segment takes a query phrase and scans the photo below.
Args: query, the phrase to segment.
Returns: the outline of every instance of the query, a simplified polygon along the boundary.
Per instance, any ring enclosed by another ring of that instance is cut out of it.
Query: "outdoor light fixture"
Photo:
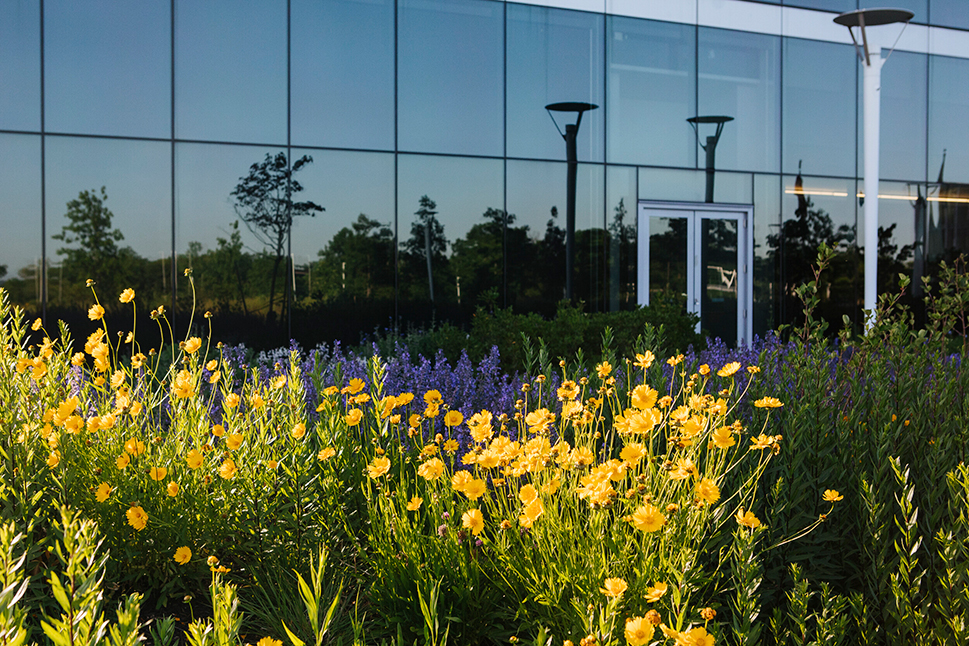
[[[714,203],[715,150],[725,124],[734,118],[729,116],[697,116],[687,119],[693,128],[699,144],[706,152],[706,182],[705,203]],[[706,137],[706,145],[700,139],[699,124],[716,124],[715,134]]]
[[[915,16],[911,11],[900,9],[881,8],[877,9],[864,9],[844,13],[834,18],[834,22],[848,28],[858,56],[864,67],[863,103],[864,109],[864,205],[864,274],[865,278],[864,307],[869,313],[865,323],[866,330],[872,327],[877,298],[878,216],[880,102],[880,85],[881,67],[890,55],[901,36],[901,31],[884,59],[881,54],[881,44],[866,28],[898,23],[906,25]],[[855,32],[856,27],[860,35],[860,44]]]
[[[583,113],[598,108],[595,104],[580,102],[561,102],[549,104],[545,106],[558,132],[565,140],[568,169],[567,184],[566,237],[566,299],[571,302],[573,298],[573,280],[575,251],[574,247],[575,231],[575,213],[577,170],[577,136]],[[552,112],[572,112],[577,113],[576,123],[572,124],[566,124],[564,134],[555,119]]]

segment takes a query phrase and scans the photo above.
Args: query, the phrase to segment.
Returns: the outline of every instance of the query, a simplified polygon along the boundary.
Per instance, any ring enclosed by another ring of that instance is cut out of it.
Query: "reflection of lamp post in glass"
[[[566,148],[568,169],[567,182],[566,241],[566,300],[573,301],[573,281],[575,248],[575,215],[577,168],[577,136],[583,112],[596,109],[597,105],[580,102],[560,102],[545,106],[557,129],[566,142]],[[577,118],[575,124],[566,124],[564,134],[553,117],[552,112],[577,112]]]
[[[864,293],[864,308],[869,311],[866,328],[872,326],[877,297],[878,215],[880,103],[880,82],[881,68],[888,56],[882,59],[880,43],[874,43],[865,28],[902,22],[907,24],[915,14],[909,11],[900,9],[864,9],[841,14],[834,19],[835,23],[848,27],[858,55],[864,66],[863,102],[864,112],[864,224],[865,228],[864,243],[865,256],[864,261],[865,286]],[[855,35],[854,26],[860,30],[861,45]]]
[[[698,116],[687,119],[693,128],[699,144],[706,152],[706,182],[705,203],[714,203],[715,150],[725,124],[734,118],[729,116]],[[701,142],[699,131],[699,124],[715,124],[716,128],[715,134],[706,137],[706,145]]]

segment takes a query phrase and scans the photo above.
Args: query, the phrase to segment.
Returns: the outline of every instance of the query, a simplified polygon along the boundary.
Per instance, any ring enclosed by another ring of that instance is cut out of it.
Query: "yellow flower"
[[[257,393],[253,393],[250,398],[249,403],[251,409],[256,410],[264,406],[265,402],[261,395]]]
[[[177,482],[171,481],[173,482],[169,482],[166,488],[167,495],[171,497],[175,497],[179,492],[180,488]]]
[[[267,469],[268,468],[271,470],[275,470],[278,466],[278,462],[275,460],[271,459],[266,462]]]
[[[519,523],[524,527],[531,527],[535,520],[544,514],[544,506],[540,499],[536,499],[535,499],[525,505],[523,512],[519,519]]]
[[[305,434],[306,428],[304,423],[300,422],[295,425],[290,432],[290,435],[295,439],[301,439]]]
[[[36,318],[31,327],[32,331],[38,331],[43,325],[42,319],[40,318]]]
[[[454,427],[460,425],[463,421],[463,414],[459,411],[454,410],[450,410],[444,417],[444,422],[446,426],[450,427]]]
[[[200,467],[204,461],[204,457],[202,453],[195,449],[193,449],[188,452],[185,459],[188,466],[192,469],[196,469]]]
[[[59,451],[55,450],[50,453],[50,454],[46,462],[49,467],[52,468],[56,467],[60,461],[60,456]]]
[[[141,506],[135,506],[129,508],[126,513],[128,523],[136,530],[140,531],[144,529],[147,523],[148,515]]]
[[[485,481],[480,479],[473,479],[464,486],[463,492],[470,500],[476,500],[482,496],[486,492],[487,488]]]
[[[194,378],[190,372],[186,370],[182,370],[177,374],[172,387],[172,393],[179,399],[186,399],[195,396],[195,382]]]
[[[238,406],[240,402],[240,396],[235,393],[230,393],[224,398],[222,402],[224,407],[230,409],[234,408]]]
[[[90,320],[100,320],[103,316],[105,312],[104,308],[98,304],[95,304],[90,307],[88,311],[88,316]]]
[[[843,496],[836,490],[829,489],[824,492],[823,496],[823,500],[827,502],[836,502],[842,500]]]
[[[218,368],[218,359],[212,359],[206,363],[205,367],[208,371],[213,372]]]
[[[220,424],[215,424],[211,430],[212,434],[216,437],[222,437],[225,431],[224,426]]]
[[[114,489],[106,482],[101,482],[96,490],[95,497],[98,502],[102,502],[106,501]]]
[[[379,456],[374,458],[370,465],[367,468],[369,477],[375,479],[388,473],[390,466],[390,462],[389,458],[383,456]]]
[[[604,379],[609,376],[612,371],[612,367],[608,360],[597,365],[596,370],[598,375],[600,379]]]
[[[555,494],[558,489],[561,485],[561,480],[557,474],[551,481],[542,486],[542,492],[550,496]]]
[[[705,376],[709,374],[710,373],[710,369],[708,365],[709,364],[701,364],[703,365],[699,366],[698,371],[701,376]]]
[[[783,406],[783,403],[777,399],[772,397],[765,397],[755,401],[754,406],[758,408],[778,408]]]
[[[238,433],[231,433],[226,439],[226,444],[227,448],[233,451],[238,450],[242,444],[244,439],[242,434]]]
[[[723,377],[729,377],[733,375],[740,369],[741,365],[739,362],[730,362],[722,367],[717,373],[718,376]]]
[[[282,642],[267,636],[262,638],[258,641],[256,646],[282,646]]]
[[[199,337],[192,337],[184,342],[183,347],[184,351],[188,354],[193,354],[200,349],[202,342]]]
[[[711,441],[717,448],[724,449],[734,446],[736,442],[732,435],[730,427],[725,426],[715,429],[711,435]]]
[[[237,467],[232,459],[228,458],[224,460],[219,469],[219,475],[224,479],[232,479],[237,472]]]
[[[431,405],[439,405],[444,402],[441,394],[437,389],[433,389],[425,392],[423,398],[426,404]]]
[[[750,511],[746,511],[741,507],[735,517],[736,520],[739,525],[753,529],[755,529],[761,526],[761,521]]]
[[[720,498],[720,492],[718,487],[712,479],[708,478],[702,478],[696,485],[696,493],[698,498],[703,502],[712,504]]]
[[[445,441],[443,445],[443,451],[450,453],[454,453],[458,450],[460,445],[455,439],[450,439]]]
[[[406,508],[409,511],[415,511],[419,509],[422,505],[423,499],[417,496],[415,496],[407,503]]]
[[[681,633],[684,643],[690,646],[715,646],[715,640],[713,635],[708,634],[705,628],[700,626]]]
[[[431,458],[422,464],[416,473],[427,480],[435,480],[444,474],[445,465],[439,458]]]
[[[634,526],[641,531],[649,533],[657,531],[662,528],[666,521],[666,517],[655,507],[651,504],[647,504],[638,508],[632,515],[631,519]]]
[[[324,461],[335,456],[336,452],[333,447],[326,447],[319,451],[317,457],[319,461]]]
[[[467,471],[457,471],[451,478],[452,489],[459,492],[463,491],[465,487],[473,478],[472,474]]]
[[[665,595],[668,589],[668,584],[664,582],[657,582],[652,586],[648,588],[646,594],[646,600],[651,603],[653,603],[657,601]]]
[[[78,352],[72,356],[71,360],[71,364],[75,366],[83,366],[85,360],[84,353]]]
[[[347,414],[344,419],[348,426],[355,426],[359,424],[363,417],[363,411],[359,409],[354,408],[354,409],[349,410]]]
[[[750,448],[755,449],[762,450],[776,446],[779,451],[779,446],[776,445],[780,437],[781,436],[773,436],[761,434],[755,438],[751,438],[752,444]]]
[[[643,617],[636,616],[626,620],[625,627],[625,638],[629,646],[644,646],[649,643],[653,636],[655,631],[655,626]]]
[[[167,473],[167,468],[163,467],[156,467],[152,466],[149,471],[149,475],[153,480],[157,481],[161,481],[166,477]]]
[[[648,450],[646,446],[637,442],[633,442],[625,445],[620,453],[621,459],[631,464],[635,463],[639,461],[648,454]]]
[[[124,444],[125,451],[133,456],[137,457],[145,452],[145,443],[142,441],[135,438],[131,438]]]
[[[642,384],[635,387],[632,393],[632,406],[640,410],[644,410],[652,408],[656,403],[658,396],[658,392],[646,385]]]
[[[192,556],[192,552],[190,548],[186,546],[183,546],[176,549],[175,553],[173,558],[178,564],[183,565],[187,564],[190,560]]]
[[[116,464],[117,468],[122,470],[126,468],[130,462],[130,458],[127,453],[123,453],[116,458]]]
[[[628,588],[628,584],[623,578],[606,578],[603,587],[599,589],[603,594],[609,597],[620,597]]]
[[[518,496],[522,503],[526,505],[538,499],[538,492],[532,484],[525,484],[519,491]]]
[[[347,391],[349,395],[355,395],[363,390],[365,386],[365,383],[362,379],[356,378],[350,380],[349,385]]]
[[[654,353],[647,351],[643,354],[636,354],[636,362],[633,364],[645,370],[649,368],[652,364],[655,359]]]
[[[470,509],[462,514],[462,526],[470,530],[474,536],[478,536],[483,529],[484,525],[483,515],[481,513],[478,509]]]
[[[119,297],[119,302],[127,304],[134,300],[135,296],[135,291],[131,288],[125,288],[121,293]]]

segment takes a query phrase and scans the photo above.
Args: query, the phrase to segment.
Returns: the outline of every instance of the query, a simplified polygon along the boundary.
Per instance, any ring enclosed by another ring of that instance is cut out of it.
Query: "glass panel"
[[[791,6],[829,11],[841,13],[858,9],[857,0],[784,0],[783,5]]]
[[[696,115],[696,30],[694,26],[610,16],[607,42],[608,76],[608,159],[614,162],[694,167],[696,163],[696,138],[686,119]]]
[[[52,315],[88,325],[85,314],[93,296],[85,284],[88,278],[95,279],[100,302],[109,310],[120,307],[117,297],[124,288],[134,288],[141,309],[171,304],[171,147],[170,143],[70,137],[48,137],[46,141],[46,203],[48,274],[48,310]],[[75,329],[75,337],[81,338],[81,329]]]
[[[394,150],[394,0],[338,0],[322,3],[315,0],[293,0],[291,11],[292,119],[292,143],[301,145]]]
[[[944,260],[950,263],[961,254],[969,252],[969,195],[969,188],[964,184],[932,184],[928,190],[927,211],[923,222],[917,222],[918,237],[925,240],[925,255],[926,273],[933,272],[937,269],[937,261]]]
[[[701,328],[711,338],[720,338],[729,345],[734,346],[737,340],[738,290],[738,220],[705,218],[700,217],[700,262],[699,289]]]
[[[888,182],[881,182],[879,189],[878,282],[878,293],[898,293],[898,274],[903,274],[913,279],[913,263],[915,259],[915,241],[917,228],[922,228],[923,235],[926,210],[925,185]],[[923,262],[920,270],[925,271]]]
[[[969,5],[962,0],[931,0],[930,7],[930,19],[932,24],[942,26],[969,29]]]
[[[295,284],[292,335],[305,347],[311,347],[319,342],[339,339],[349,343],[359,343],[361,334],[392,325],[395,305],[394,206],[394,157],[390,154],[293,149],[294,160],[308,154],[314,161],[297,172],[295,179],[306,189],[298,195],[298,200],[309,200],[324,207],[326,211],[311,218],[296,218],[293,225],[292,246]]]
[[[0,203],[0,230],[4,231],[0,239],[0,284],[8,293],[12,303],[23,306],[33,313],[39,311],[41,290],[42,234],[40,136],[0,134],[0,148],[5,152],[0,157],[0,193],[4,196]]]
[[[942,181],[953,181],[969,183],[969,130],[965,126],[965,119],[969,111],[969,60],[949,57],[931,56],[929,62],[929,177]]]
[[[175,83],[176,114],[175,133],[177,138],[190,139],[285,144],[287,139],[286,122],[287,72],[286,49],[286,0],[268,0],[258,3],[242,3],[231,0],[214,0],[205,3],[175,0],[176,4]]]
[[[706,176],[704,171],[646,168],[639,168],[639,198],[643,200],[650,200],[700,202],[704,201]]]
[[[717,115],[734,117],[734,121],[726,123],[716,149],[716,168],[753,171],[777,171],[780,160],[780,37],[700,27],[698,31],[698,109],[701,116]],[[702,142],[716,133],[714,125],[701,125],[699,133]],[[706,152],[698,147],[698,164],[704,164]]]
[[[637,285],[637,168],[608,166],[606,171],[607,187],[608,280],[609,284],[608,309],[612,311],[636,308]]]
[[[499,298],[502,278],[502,255],[499,240],[503,218],[503,163],[499,160],[407,155],[399,158],[398,175],[399,309],[403,323],[430,323],[433,319],[459,321],[467,318],[481,299]]]
[[[428,152],[477,154],[498,156],[502,154],[504,88],[503,69],[503,4],[482,0],[400,0],[398,40],[399,121],[398,147],[403,150]]]
[[[171,133],[171,20],[169,3],[152,0],[95,0],[81,3],[68,0],[48,0],[45,5],[45,126],[48,131],[76,133],[168,138]]]
[[[857,242],[862,234],[858,229],[856,186],[854,180],[784,176],[783,181],[784,190],[783,207],[783,222],[780,232],[768,235],[769,256],[781,258],[781,296],[785,301],[783,309],[786,318],[781,323],[798,322],[802,316],[802,305],[793,293],[795,288],[813,279],[811,266],[815,262],[819,245],[823,242],[838,252],[820,286],[821,301],[818,307],[818,314],[824,317],[837,329],[842,328],[842,317],[846,314],[856,322],[860,321],[864,284],[862,265],[863,259]]]
[[[649,221],[649,295],[651,303],[659,299],[672,299],[681,303],[685,312],[687,307],[688,289],[688,217],[662,217],[650,216]]]
[[[776,329],[783,318],[780,309],[782,301],[780,294],[780,257],[769,244],[771,234],[777,236],[781,225],[781,177],[774,175],[754,175],[754,190],[753,237],[754,241],[753,262],[753,334],[763,337],[770,330]]]
[[[0,128],[8,129],[40,131],[40,4],[34,0],[8,0],[0,4],[0,86],[3,90],[0,94]]]
[[[853,46],[790,38],[784,40],[783,107],[783,139],[784,171],[795,174],[801,170],[810,174],[852,176],[855,162],[850,143],[856,139],[856,96],[858,60]]]
[[[599,14],[508,4],[507,28],[508,32],[507,71],[508,102],[507,151],[508,156],[565,160],[565,147],[545,109],[546,104],[561,102],[582,102],[594,104],[601,107],[584,114],[578,134],[577,149],[579,161],[601,161],[603,157],[603,45],[604,17]],[[575,113],[555,113],[555,118],[562,132],[566,123],[575,123]]]
[[[880,155],[880,178],[924,181],[926,176],[927,84],[927,57],[923,54],[895,51],[883,67],[881,76]],[[864,174],[863,115],[859,119],[859,177]],[[933,151],[937,160],[939,151]],[[863,81],[859,73],[859,84]]]

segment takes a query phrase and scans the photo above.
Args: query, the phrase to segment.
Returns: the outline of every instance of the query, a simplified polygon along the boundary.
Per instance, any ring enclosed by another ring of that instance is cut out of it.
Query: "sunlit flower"
[[[655,357],[651,351],[647,351],[643,354],[636,354],[636,360],[634,364],[635,365],[645,370],[649,368],[652,364],[655,359]]]
[[[215,424],[211,430],[212,434],[216,437],[222,437],[225,432],[225,427],[221,424]]]
[[[715,641],[714,636],[708,633],[704,627],[700,626],[681,633],[684,642],[689,646],[715,646]]]
[[[662,528],[666,521],[666,517],[655,507],[651,504],[647,504],[638,508],[632,515],[631,520],[634,526],[641,531],[649,533],[657,531]]]
[[[526,505],[538,499],[538,492],[532,484],[525,484],[519,491],[518,496],[522,503]]]
[[[363,390],[366,384],[363,380],[358,378],[350,379],[349,385],[347,391],[349,395],[355,395]]]
[[[740,508],[735,517],[736,521],[739,525],[753,529],[760,527],[762,523],[750,510],[745,512],[743,508]]]
[[[612,365],[608,361],[604,361],[596,366],[596,370],[597,374],[600,379],[604,379],[609,376],[612,371]]]
[[[119,302],[127,304],[134,300],[135,296],[135,291],[131,288],[125,288],[121,293],[119,297]]]
[[[277,640],[267,636],[262,638],[257,642],[256,646],[282,646],[281,640]]]
[[[126,453],[121,453],[116,459],[116,468],[123,470],[128,466],[130,462],[130,456]]]
[[[318,452],[317,459],[320,461],[324,461],[329,459],[336,455],[336,450],[332,447],[325,447]]]
[[[711,435],[711,441],[717,448],[724,449],[730,448],[736,444],[736,442],[732,434],[730,427],[724,426],[714,430]]]
[[[606,578],[600,592],[609,597],[620,597],[628,588],[628,584],[623,578]]]
[[[128,523],[136,530],[139,531],[143,530],[146,526],[148,519],[148,515],[141,506],[135,506],[129,508],[126,513]]]
[[[827,502],[836,502],[842,500],[843,496],[836,490],[829,489],[824,492],[823,496],[823,500]]]
[[[228,449],[234,451],[239,449],[245,439],[241,433],[232,433],[227,436],[225,441]]]
[[[272,390],[279,390],[283,388],[287,382],[287,375],[279,375],[272,379],[271,386]]]
[[[177,548],[173,557],[176,562],[181,565],[185,565],[190,561],[192,556],[192,552],[190,548],[186,546],[181,547]]]
[[[363,417],[363,410],[356,408],[349,410],[345,417],[345,421],[348,426],[355,426],[359,424]]]
[[[710,369],[708,364],[703,364],[698,367],[698,372],[701,376],[705,376],[710,373]]]
[[[541,487],[541,492],[549,496],[554,495],[557,491],[561,485],[561,478],[557,475],[550,481]]]
[[[188,452],[185,459],[188,466],[193,470],[199,468],[202,464],[204,460],[204,457],[202,453],[195,449],[193,449]]]
[[[379,456],[374,458],[370,465],[368,465],[367,469],[369,477],[374,479],[384,475],[388,472],[391,464],[389,458],[383,456]]]
[[[144,442],[135,438],[131,438],[125,442],[124,448],[126,452],[136,457],[143,454],[146,449]]]
[[[632,397],[632,406],[640,410],[644,410],[652,408],[656,403],[658,396],[658,392],[647,385],[642,384],[633,388]]]
[[[176,376],[172,388],[173,394],[179,399],[186,399],[195,396],[195,381],[193,375],[187,370],[181,370]]]
[[[460,448],[458,441],[453,439],[449,439],[443,443],[443,449],[445,452],[453,454]]]
[[[739,362],[730,362],[725,365],[717,371],[717,375],[721,377],[729,377],[733,375],[740,369],[741,365]]]
[[[484,480],[478,479],[473,479],[466,484],[463,489],[463,493],[471,500],[476,500],[482,496],[487,490],[487,486]]]
[[[105,312],[104,308],[98,304],[95,304],[90,307],[88,311],[88,316],[90,320],[100,320],[103,316]]]
[[[40,330],[43,325],[42,319],[38,317],[39,318],[36,318],[31,327],[32,331],[36,331]]]
[[[95,497],[98,503],[106,501],[114,489],[106,482],[99,483],[99,485],[95,493]]]
[[[623,447],[620,453],[620,458],[628,463],[633,464],[639,461],[648,454],[648,450],[646,446],[641,443],[635,442],[631,442]]]
[[[669,476],[671,480],[680,480],[687,479],[692,475],[697,475],[697,470],[691,458],[679,458],[676,462]]]
[[[174,497],[179,493],[180,488],[177,482],[172,481],[167,484],[166,489],[167,496]]]
[[[265,401],[259,393],[253,393],[250,398],[249,405],[252,410],[257,410],[261,408],[265,405]]]
[[[237,472],[237,467],[232,459],[228,458],[224,460],[219,469],[219,475],[224,479],[232,479]]]
[[[765,397],[755,401],[754,406],[758,408],[778,408],[783,406],[783,403],[777,399],[772,397]]]
[[[477,509],[470,509],[462,514],[462,526],[470,530],[474,536],[478,536],[483,529],[484,525],[483,514]]]
[[[415,496],[410,499],[405,508],[409,511],[416,511],[421,507],[423,500],[421,497]]]
[[[459,470],[452,476],[451,481],[452,489],[455,491],[462,492],[467,484],[474,478],[471,473],[467,471]]]
[[[149,469],[149,475],[153,480],[157,481],[161,481],[166,477],[167,473],[167,468],[163,467],[158,467],[154,466]]]
[[[624,633],[628,646],[644,646],[649,643],[653,636],[655,631],[655,626],[643,617],[636,616],[626,620]]]
[[[60,461],[60,455],[59,451],[55,450],[50,453],[50,454],[46,462],[49,467],[52,468],[56,467]]]
[[[665,595],[668,589],[668,584],[664,582],[657,582],[652,586],[648,587],[646,593],[646,600],[651,603],[653,603],[657,601]]]
[[[752,442],[751,449],[762,450],[775,447],[779,450],[777,443],[780,437],[781,436],[774,436],[761,434],[756,437],[751,439]]]
[[[536,498],[525,505],[523,512],[519,519],[520,524],[525,527],[530,527],[544,512],[544,506],[540,499]]]
[[[192,337],[184,342],[183,346],[183,350],[188,354],[193,354],[201,348],[202,342],[199,337]]]
[[[290,435],[295,439],[301,439],[305,434],[306,430],[305,423],[300,422],[300,423],[295,424],[291,431],[290,430]]]
[[[226,395],[222,402],[224,408],[232,409],[238,406],[240,402],[240,398],[238,394],[234,393],[230,393]]]
[[[421,464],[417,471],[418,475],[419,475],[427,480],[435,480],[444,474],[445,466],[444,462],[437,458],[432,458]]]
[[[720,498],[720,492],[718,487],[712,479],[708,478],[702,478],[696,485],[695,490],[698,498],[703,502],[712,504]]]
[[[456,410],[450,410],[445,415],[443,420],[445,425],[449,427],[454,427],[460,425],[464,420],[463,416],[461,412]]]
[[[440,391],[432,389],[425,392],[423,398],[426,404],[431,405],[439,405],[444,402]]]

